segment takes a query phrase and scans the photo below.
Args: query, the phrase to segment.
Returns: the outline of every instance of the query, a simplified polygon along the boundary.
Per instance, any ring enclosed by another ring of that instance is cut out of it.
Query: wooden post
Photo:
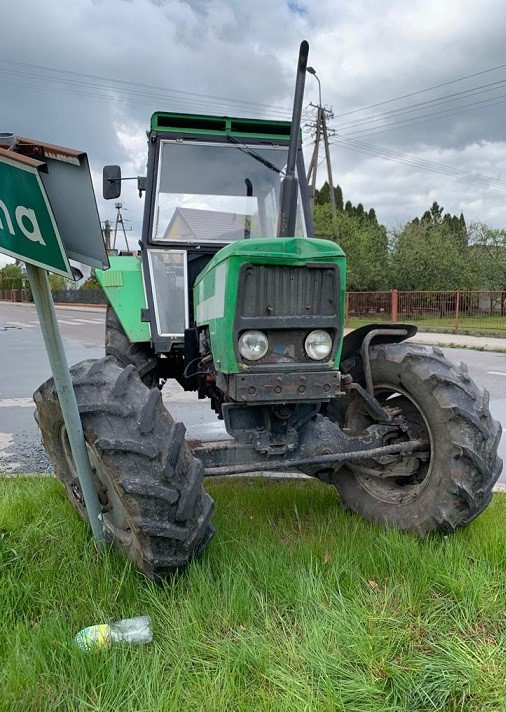
[[[345,327],[349,326],[348,325],[349,317],[349,294],[350,293],[346,292],[345,297]]]
[[[398,290],[394,289],[395,290],[391,290],[391,323],[397,323],[398,319]]]
[[[459,323],[460,301],[460,290],[456,290],[455,309],[455,331],[458,332],[459,327]]]

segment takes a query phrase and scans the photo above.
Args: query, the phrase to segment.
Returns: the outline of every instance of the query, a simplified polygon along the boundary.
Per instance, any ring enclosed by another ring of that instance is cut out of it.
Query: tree
[[[351,290],[380,290],[386,288],[388,277],[388,241],[385,227],[379,224],[374,209],[366,210],[361,202],[355,207],[349,199],[344,205],[342,190],[338,184],[334,189],[337,213],[336,222],[332,223],[329,195],[329,185],[326,181],[321,189],[316,191],[313,212],[315,235],[337,241],[347,255],[347,288]]]
[[[443,219],[442,215],[443,215],[444,208],[439,206],[437,202],[434,202],[430,209],[424,213],[420,221],[426,223],[433,225],[437,225],[441,223]]]
[[[320,189],[315,191],[315,196],[314,203],[318,205],[324,205],[330,203],[330,197],[329,184],[327,180]],[[335,202],[337,211],[343,211],[343,197],[342,190],[338,184],[334,189]]]
[[[443,221],[434,222],[423,218],[419,221],[413,221],[394,234],[392,244],[391,267],[391,285],[401,290],[443,290],[468,289],[472,287],[474,282],[474,270],[467,253],[462,247],[458,239]]]
[[[372,291],[386,289],[388,277],[388,242],[385,228],[368,220],[364,212],[361,217],[347,211],[338,211],[335,225],[332,221],[330,204],[320,205],[314,204],[313,216],[316,236],[330,239],[338,243],[344,251],[347,257],[347,289],[354,291]]]
[[[23,286],[23,274],[20,266],[15,264],[8,264],[0,269],[0,290],[17,289],[21,289]]]
[[[475,289],[506,291],[506,229],[493,229],[482,223],[476,221],[469,226],[469,260],[473,266],[475,275],[474,284]]]
[[[69,286],[70,280],[64,278],[63,276],[52,273],[49,273],[48,278],[51,291],[53,294],[55,291],[66,290]]]
[[[391,243],[391,286],[403,290],[448,290],[473,288],[476,284],[476,263],[470,260],[468,247],[469,235],[466,223],[462,213],[458,216],[445,213],[443,207],[436,202],[420,218],[416,218],[394,233]]]
[[[102,289],[96,277],[95,269],[92,268],[90,276],[84,281],[80,288],[83,289]]]

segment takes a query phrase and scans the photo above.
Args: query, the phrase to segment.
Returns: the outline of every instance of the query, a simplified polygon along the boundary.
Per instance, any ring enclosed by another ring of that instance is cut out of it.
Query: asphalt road
[[[0,472],[11,474],[50,471],[50,463],[41,445],[38,430],[33,417],[34,409],[32,394],[43,381],[50,377],[51,373],[34,305],[0,303],[0,361],[3,365],[0,374]],[[57,307],[57,313],[69,365],[88,358],[99,358],[104,355],[104,310],[66,307]],[[502,424],[506,431],[506,354],[500,353],[448,348],[443,350],[450,360],[467,362],[472,379],[490,392],[492,413]],[[199,401],[194,393],[185,393],[176,382],[169,381],[163,391],[164,400],[174,418],[185,423],[190,439],[212,440],[228,438],[222,423],[217,420],[207,401]],[[506,460],[506,432],[500,446],[501,457]],[[499,480],[506,484],[506,471]]]

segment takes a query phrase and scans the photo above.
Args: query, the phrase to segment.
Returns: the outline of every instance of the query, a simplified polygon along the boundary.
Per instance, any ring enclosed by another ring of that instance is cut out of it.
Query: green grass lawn
[[[217,536],[205,556],[177,578],[158,586],[145,579],[116,553],[97,554],[88,530],[67,503],[60,485],[51,478],[35,478],[0,479],[0,710],[147,712],[176,711],[333,711],[359,712],[392,711],[503,712],[506,708],[506,496],[496,494],[490,508],[470,526],[452,536],[432,535],[425,540],[365,523],[355,516],[343,512],[332,488],[313,481],[226,480],[207,483],[216,503]],[[147,614],[153,618],[154,642],[145,646],[119,646],[96,652],[83,652],[73,644],[74,635],[86,625]]]
[[[457,333],[468,333],[477,335],[482,334],[506,337],[506,317],[492,316],[466,317],[459,317]],[[453,333],[457,330],[455,328],[456,324],[454,317],[433,317],[427,316],[419,319],[411,318],[406,318],[399,314],[398,323],[404,322],[417,325],[420,330],[424,330],[447,332]],[[374,323],[380,323],[384,321],[390,322],[390,316],[385,316],[382,320],[381,315],[372,315],[369,317],[350,317],[347,322],[346,327],[354,329],[367,324]]]

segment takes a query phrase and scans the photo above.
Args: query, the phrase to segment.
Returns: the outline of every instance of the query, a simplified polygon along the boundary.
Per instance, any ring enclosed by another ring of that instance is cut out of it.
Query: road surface
[[[32,394],[51,374],[34,306],[0,302],[0,363],[4,364],[0,372],[0,472],[16,474],[50,471],[51,466],[41,445],[38,430],[33,417],[34,409]],[[105,313],[103,309],[57,307],[57,313],[69,365],[88,358],[99,358],[104,355],[104,327]],[[455,361],[463,360],[468,364],[471,377],[481,386],[487,388],[491,395],[491,409],[494,416],[501,421],[506,431],[506,354],[452,348],[443,350],[448,358]],[[212,440],[227,438],[222,422],[217,420],[207,400],[199,401],[194,393],[185,393],[175,381],[169,381],[163,389],[164,400],[174,418],[185,423],[190,439]],[[506,432],[500,446],[501,457],[506,460]],[[506,471],[499,480],[506,484]]]

